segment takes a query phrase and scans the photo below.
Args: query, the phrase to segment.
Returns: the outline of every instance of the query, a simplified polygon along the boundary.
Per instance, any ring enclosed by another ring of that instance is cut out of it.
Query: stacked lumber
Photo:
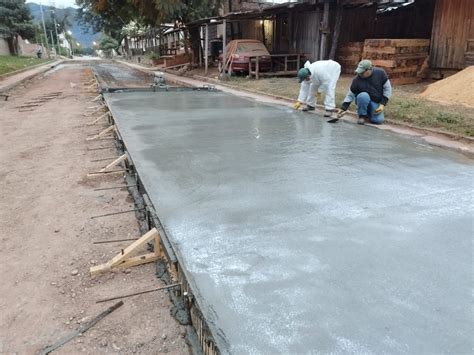
[[[430,39],[368,39],[364,41],[363,58],[371,60],[375,66],[383,68],[387,73],[390,79],[391,83],[400,85],[418,83],[421,79],[418,75],[429,55]]]
[[[354,71],[362,57],[363,48],[364,46],[364,42],[348,42],[338,48],[338,52],[337,61],[341,65],[341,69],[342,73],[350,74],[354,74]]]

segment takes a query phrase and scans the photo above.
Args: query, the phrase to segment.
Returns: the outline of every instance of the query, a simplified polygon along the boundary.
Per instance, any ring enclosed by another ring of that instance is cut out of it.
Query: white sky
[[[32,2],[39,4],[40,3],[43,5],[50,6],[54,6],[58,8],[73,7],[77,7],[75,4],[75,0],[34,0],[30,1],[27,1],[27,3]]]

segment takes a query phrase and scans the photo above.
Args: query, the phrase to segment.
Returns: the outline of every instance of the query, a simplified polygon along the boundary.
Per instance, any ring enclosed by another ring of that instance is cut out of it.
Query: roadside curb
[[[437,131],[432,129],[412,126],[397,122],[391,121],[389,118],[384,125],[364,124],[367,126],[391,132],[405,136],[414,137],[421,139],[430,145],[436,146],[458,152],[470,158],[474,158],[474,144],[472,140],[466,137],[461,137],[453,135],[448,132]],[[134,63],[130,63],[120,60],[114,60],[117,62],[145,72],[162,71],[168,75],[170,80],[176,83],[187,86],[196,86],[200,83],[211,83],[223,91],[235,93],[240,92],[240,96],[245,92],[247,97],[258,98],[267,98],[265,102],[289,106],[295,101],[290,98],[274,95],[258,91],[234,87],[221,82],[215,79],[194,75],[192,77],[184,76],[180,76],[173,72],[156,68],[150,69]],[[350,123],[356,124],[357,115],[351,111],[340,119]],[[318,108],[325,109],[322,105],[317,105]],[[313,114],[320,114],[318,111]]]
[[[42,66],[50,64],[54,62],[54,60],[51,60],[49,61],[31,66],[21,69],[11,72],[5,73],[0,75],[0,80],[2,80],[21,73],[38,68]]]
[[[12,89],[22,83],[35,77],[64,62],[64,60],[59,60],[54,62],[50,62],[36,66],[32,68],[27,68],[27,69],[5,77],[0,77],[0,79],[10,80],[14,80],[14,82],[10,84],[3,86],[0,80],[0,93],[4,93]],[[20,75],[25,74],[27,75],[15,81],[14,78],[16,75]],[[31,71],[31,74],[28,74],[28,71]]]

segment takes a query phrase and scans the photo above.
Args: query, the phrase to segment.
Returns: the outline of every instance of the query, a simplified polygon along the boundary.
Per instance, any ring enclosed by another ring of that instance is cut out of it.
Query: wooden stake
[[[116,128],[114,127],[116,126],[112,125],[110,126],[98,134],[92,137],[89,137],[85,139],[88,141],[95,140],[105,135],[110,132],[111,132]]]
[[[93,121],[93,122],[86,124],[90,126],[95,124],[100,120],[103,118],[108,116],[109,114],[110,116],[110,112],[107,112],[105,113]]]
[[[98,101],[101,97],[102,96],[100,93],[99,95],[95,97],[95,98],[90,101],[90,102],[94,102]]]
[[[115,166],[116,166],[122,162],[128,159],[127,154],[124,154],[119,157],[103,168],[98,172],[104,172],[109,169]]]
[[[90,117],[90,116],[104,108],[105,108],[105,105],[101,105],[98,107],[91,107],[91,109],[95,109],[94,110],[90,112],[87,112],[83,115],[86,116]]]
[[[153,228],[129,246],[120,252],[108,262],[104,264],[96,266],[90,268],[90,272],[91,276],[95,275],[121,267],[129,267],[152,262],[157,260],[162,256],[162,252],[160,244],[160,236],[156,228]],[[154,240],[154,252],[132,257],[132,254],[136,253],[138,248],[142,248],[150,241]]]

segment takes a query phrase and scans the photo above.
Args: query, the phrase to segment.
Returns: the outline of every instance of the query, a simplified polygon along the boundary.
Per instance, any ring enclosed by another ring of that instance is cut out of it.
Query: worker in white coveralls
[[[341,70],[340,64],[332,60],[324,60],[311,63],[308,60],[298,72],[298,79],[301,84],[299,96],[294,105],[294,109],[299,110],[303,103],[307,106],[301,110],[304,111],[311,111],[315,110],[316,104],[316,96],[317,91],[325,93],[324,105],[326,111],[324,115],[326,117],[330,117],[335,110],[335,91],[337,82],[340,76]]]

